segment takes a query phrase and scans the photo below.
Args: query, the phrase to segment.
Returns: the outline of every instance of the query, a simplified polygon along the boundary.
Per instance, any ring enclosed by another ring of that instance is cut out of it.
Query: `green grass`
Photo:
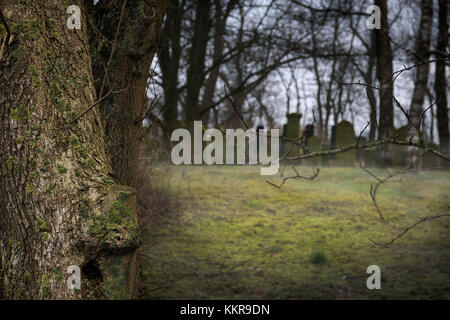
[[[143,253],[164,262],[144,257],[145,297],[152,299],[408,299],[450,299],[450,219],[442,218],[420,224],[388,248],[376,246],[367,239],[386,242],[423,216],[449,212],[450,172],[425,172],[403,176],[402,181],[383,185],[379,189],[378,202],[386,220],[380,220],[369,194],[370,183],[374,180],[359,168],[322,168],[319,177],[313,181],[290,180],[280,190],[268,185],[256,166],[182,166],[172,169],[171,188],[183,199],[183,212],[170,222],[151,223],[144,232]],[[367,290],[367,267],[373,263],[381,267],[381,290]],[[299,167],[300,173],[306,175],[311,174],[311,168]],[[280,177],[268,177],[275,182],[280,182]]]

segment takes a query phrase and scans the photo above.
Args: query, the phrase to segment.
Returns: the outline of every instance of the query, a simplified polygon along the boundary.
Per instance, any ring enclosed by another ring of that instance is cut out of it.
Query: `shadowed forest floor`
[[[183,199],[182,212],[168,220],[149,223],[145,230],[142,253],[147,255],[143,269],[145,277],[145,297],[151,299],[417,299],[450,299],[450,221],[448,217],[422,223],[387,248],[374,245],[368,239],[386,242],[425,215],[448,213],[450,208],[450,172],[424,172],[402,176],[402,181],[381,185],[378,194],[378,202],[387,221],[380,220],[369,195],[370,183],[375,180],[359,168],[323,168],[314,181],[290,180],[279,190],[267,184],[256,166],[183,166],[172,168],[168,183],[170,190]],[[381,267],[381,290],[368,290],[366,268],[373,264]],[[300,167],[300,174],[311,175],[311,167]],[[281,179],[275,176],[269,180],[279,183]]]

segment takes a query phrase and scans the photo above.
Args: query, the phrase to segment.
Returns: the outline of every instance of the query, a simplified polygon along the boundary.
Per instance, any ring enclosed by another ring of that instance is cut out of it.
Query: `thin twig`
[[[267,183],[279,189],[289,180],[294,179],[298,179],[313,180],[319,175],[320,169],[319,167],[315,166],[313,168],[313,175],[311,176],[303,176],[299,174],[295,167],[292,167],[296,175],[285,177],[283,179],[281,183],[282,184],[277,185],[272,182],[268,180],[266,180]],[[282,176],[281,172],[280,171],[280,176]]]
[[[224,84],[224,89],[226,96],[230,102],[232,106],[234,111],[236,112],[246,129],[250,128],[249,127],[241,114],[238,110],[237,107],[234,102],[230,95],[228,93],[226,89],[226,87]]]
[[[414,228],[421,223],[425,222],[426,221],[432,220],[444,217],[450,217],[450,214],[440,214],[442,215],[428,216],[424,217],[405,229],[399,234],[393,238],[389,242],[383,243],[377,242],[370,238],[368,238],[371,242],[378,246],[381,246],[386,248],[396,241],[398,239],[404,235],[409,231]]]
[[[128,90],[128,88],[119,90],[111,91],[110,91],[98,100],[95,102],[84,111],[77,117],[71,122],[75,123],[76,122],[98,104],[108,97],[109,95],[117,93]]]

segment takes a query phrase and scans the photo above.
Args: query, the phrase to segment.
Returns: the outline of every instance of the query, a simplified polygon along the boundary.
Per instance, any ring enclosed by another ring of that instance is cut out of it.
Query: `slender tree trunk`
[[[154,0],[150,1],[138,0],[102,0],[96,5],[91,8],[93,21],[97,29],[110,42],[106,41],[94,31],[90,32],[94,77],[99,98],[112,91],[124,90],[124,91],[110,95],[101,103],[100,108],[106,134],[109,153],[111,157],[114,172],[119,182],[128,185],[135,185],[136,172],[139,159],[140,143],[143,136],[143,128],[142,124],[145,114],[145,104],[147,92],[147,84],[150,74],[150,67],[156,51],[166,7],[166,0]]]
[[[321,139],[327,139],[329,138],[324,135],[324,125],[322,105],[321,99],[322,83],[321,85],[320,75],[318,67],[318,61],[317,57],[313,54],[313,61],[314,71],[316,79],[317,87],[316,97],[317,101],[317,107],[319,119],[318,119],[316,132],[317,136]],[[314,32],[314,23],[312,19],[311,20],[312,40],[313,48],[313,52],[315,52],[317,47],[316,42],[316,38]]]
[[[418,127],[423,108],[424,98],[427,92],[429,69],[429,63],[422,63],[416,69],[416,73],[415,84],[409,116],[409,127],[407,133],[408,139],[411,139],[416,142],[419,141],[419,136]],[[418,63],[429,60],[430,54],[430,44],[433,14],[433,0],[421,0],[421,18],[416,41],[416,50],[415,48],[416,63]],[[408,147],[408,161],[410,164],[416,161],[419,151],[416,147]]]
[[[136,215],[134,189],[117,184],[111,176],[112,171],[109,158],[105,152],[104,133],[99,112],[95,107],[78,120],[73,121],[97,100],[91,69],[91,56],[86,29],[87,22],[83,19],[81,30],[69,30],[66,25],[67,8],[62,0],[38,0],[26,2],[2,1],[2,11],[15,39],[7,46],[0,64],[0,173],[2,182],[0,186],[0,287],[4,298],[23,299],[110,298],[127,298],[133,296],[133,257],[129,254],[140,244]],[[71,290],[66,287],[67,268],[74,265],[81,268],[81,290]],[[81,7],[80,1],[71,1]]]
[[[178,108],[179,96],[178,85],[179,67],[182,49],[181,48],[181,22],[183,17],[184,1],[180,4],[180,0],[171,0],[171,1],[168,7],[163,33],[164,40],[161,44],[162,49],[160,55],[160,65],[162,76],[164,95],[163,115],[165,124],[164,135],[167,142],[169,142],[172,131],[178,127]]]
[[[322,130],[323,132],[323,137],[328,140],[328,126],[330,115],[333,108],[334,111],[335,107],[334,102],[332,97],[332,93],[334,89],[332,84],[336,81],[335,77],[336,69],[338,62],[338,57],[336,53],[336,44],[339,34],[339,19],[337,15],[334,20],[334,26],[332,48],[333,58],[331,71],[328,86],[326,89],[326,100],[325,107],[326,105],[325,116],[325,122]]]
[[[438,130],[440,147],[440,151],[445,154],[448,154],[449,150],[449,122],[447,100],[447,89],[446,66],[445,61],[439,61],[436,63],[435,82],[435,89],[437,114]],[[446,55],[448,40],[448,7],[447,0],[439,0],[439,27],[437,47],[438,54],[438,58],[443,59]],[[442,164],[447,163],[447,161],[442,161]]]
[[[369,138],[369,142],[373,142],[376,138],[377,122],[377,106],[375,94],[374,89],[367,87],[366,92],[369,101],[370,107],[370,125]],[[366,76],[366,83],[370,86],[372,86],[373,80],[373,70],[375,65],[376,57],[376,37],[374,32],[371,32],[370,43],[369,57]]]
[[[236,4],[238,0],[233,0],[229,1],[227,5],[225,10],[222,9],[223,1],[219,0],[215,0],[215,29],[214,42],[213,65],[216,65],[209,75],[205,82],[204,89],[205,87],[202,101],[201,106],[202,109],[207,107],[213,104],[213,99],[217,81],[219,76],[220,70],[220,59],[222,58],[224,46],[224,37],[226,29],[226,22],[229,15]],[[209,112],[205,112],[202,118],[206,123],[210,120],[211,110],[207,111]]]
[[[190,49],[188,61],[189,65],[187,73],[187,88],[185,106],[185,118],[189,128],[193,125],[193,121],[198,119],[199,99],[200,91],[204,81],[205,60],[207,45],[209,38],[209,32],[211,24],[210,17],[211,0],[199,0],[197,4],[194,31],[192,39],[192,44]]]
[[[380,86],[383,91],[379,92],[380,107],[379,120],[380,137],[388,137],[392,136],[394,131],[393,122],[394,116],[392,95],[393,97],[393,68],[391,44],[388,37],[389,33],[388,15],[387,0],[376,0],[374,4],[379,6],[381,10],[381,30],[374,30],[375,34],[376,47],[377,63],[376,73]],[[392,157],[393,149],[391,144],[380,147],[378,161],[380,166],[388,166],[392,165]]]

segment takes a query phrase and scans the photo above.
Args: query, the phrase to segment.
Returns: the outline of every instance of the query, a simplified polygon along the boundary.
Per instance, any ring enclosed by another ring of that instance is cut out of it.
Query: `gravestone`
[[[335,143],[336,149],[343,146],[352,145],[356,143],[356,139],[353,126],[351,122],[345,121],[340,122],[336,127],[336,131],[335,136],[336,138]],[[351,149],[345,152],[336,154],[336,164],[340,166],[354,166],[355,162],[355,149]]]
[[[328,166],[330,165],[330,161],[331,157],[330,155],[326,155],[321,157],[321,165],[324,166]],[[330,150],[330,146],[327,141],[322,141],[321,146],[321,151],[325,151]]]
[[[282,131],[280,137],[280,142],[279,146],[280,146],[281,157],[283,157],[286,151],[287,145],[286,141],[283,139],[281,138],[285,138],[287,134],[287,124],[283,124],[282,129]]]
[[[297,139],[301,136],[300,125],[300,120],[303,114],[299,113],[292,113],[287,115],[287,120],[286,129],[284,133],[284,136],[289,139],[293,139],[293,140]],[[287,142],[284,147],[284,151],[285,153],[290,151],[289,156],[292,156],[299,155],[301,151],[299,147],[295,145],[291,147],[291,143]]]
[[[314,124],[310,124],[306,125],[302,133],[302,136],[304,136],[306,140],[307,139],[313,136],[314,136],[315,127]]]
[[[356,149],[355,152],[356,162],[358,166],[361,165],[364,167],[374,167],[376,166],[377,156],[377,151],[376,147],[371,147],[373,148]],[[361,137],[359,143],[360,146],[363,146],[369,143],[368,139],[364,137]]]
[[[330,150],[334,150],[336,147],[336,131],[337,125],[333,125],[331,128],[331,135],[330,146]]]
[[[307,149],[308,147],[309,152],[313,153],[316,152],[320,152],[322,149],[322,144],[321,139],[315,136],[312,136],[307,138],[306,143]],[[321,157],[317,157],[313,158],[305,159],[304,163],[308,165],[315,165],[313,164],[321,165]]]
[[[257,153],[258,161],[260,160],[259,157],[259,137],[261,133],[262,135],[262,130],[264,130],[264,126],[260,124],[261,125],[258,125],[256,129],[257,137]]]
[[[377,154],[378,156],[377,148],[375,147],[371,147],[373,148],[364,149],[363,155],[364,157],[364,161],[365,167],[376,167],[377,163]]]
[[[302,116],[300,113],[292,113],[287,115],[286,138],[295,139],[300,137],[300,120]]]

